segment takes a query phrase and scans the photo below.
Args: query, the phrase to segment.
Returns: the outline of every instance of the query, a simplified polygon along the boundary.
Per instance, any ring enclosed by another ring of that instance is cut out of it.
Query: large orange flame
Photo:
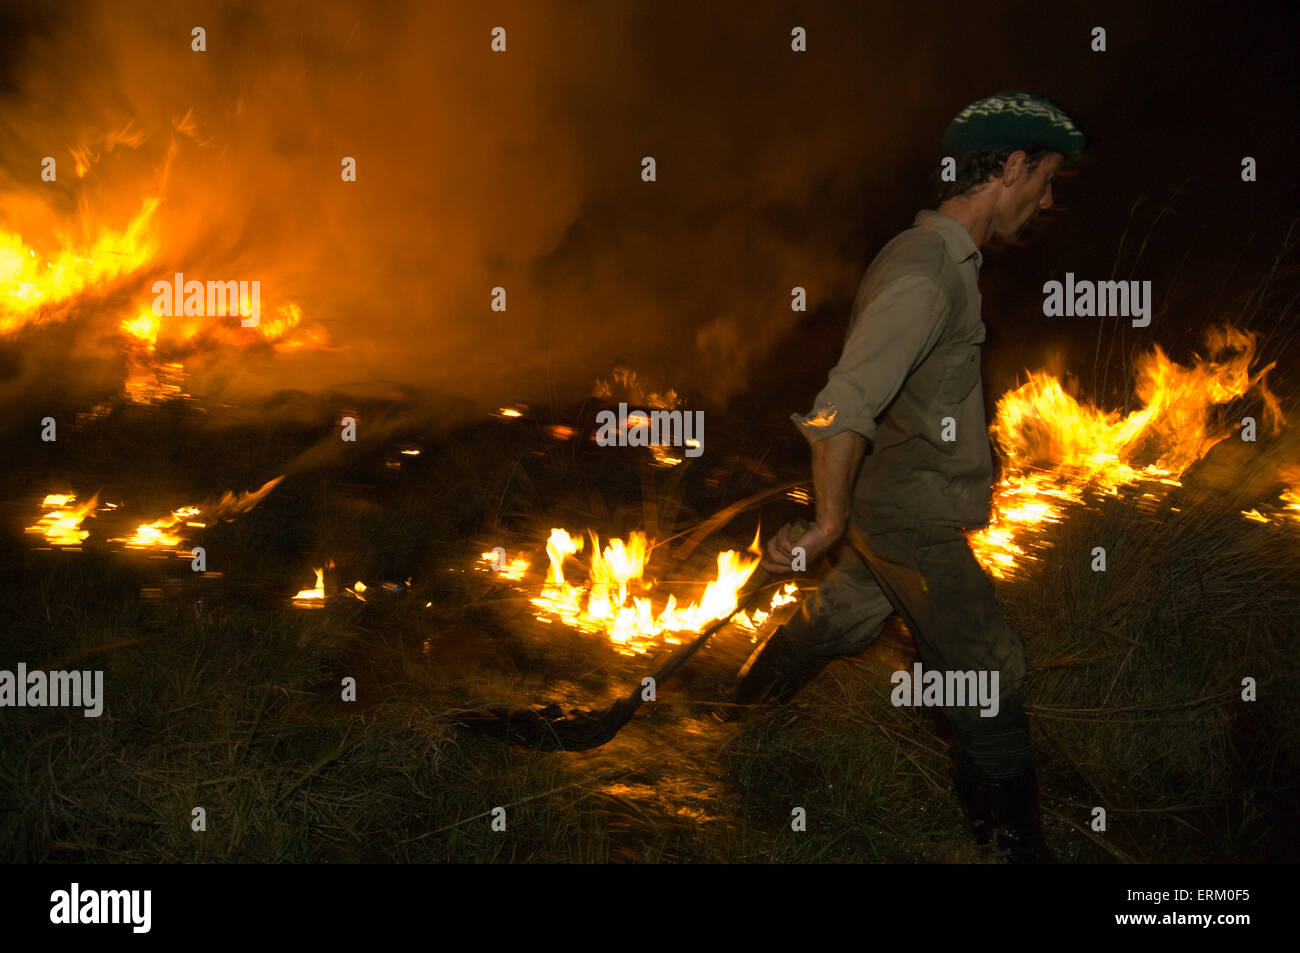
[[[151,287],[150,279],[172,280],[172,274],[159,272],[158,197],[149,197],[124,229],[82,227],[95,236],[80,245],[68,236],[57,236],[58,251],[44,255],[17,234],[0,226],[0,335],[65,319],[70,312],[63,306],[81,295],[107,292],[120,280]],[[136,403],[154,403],[182,395],[185,376],[184,359],[198,351],[215,348],[243,348],[255,344],[269,344],[278,349],[319,348],[328,344],[322,329],[302,327],[302,307],[291,301],[262,307],[259,323],[247,328],[234,316],[156,315],[153,308],[154,294],[141,292],[120,318],[114,318],[127,368],[124,394]],[[251,299],[242,287],[238,309],[243,315],[251,312]]]
[[[1057,377],[1044,373],[1031,373],[1026,384],[1000,398],[990,431],[1004,455],[1004,477],[994,489],[993,516],[987,527],[969,535],[972,548],[987,570],[998,578],[1012,575],[1019,561],[1031,558],[1030,544],[1042,545],[1041,526],[1061,520],[1068,505],[1081,503],[1088,492],[1114,493],[1124,486],[1140,483],[1153,498],[1178,485],[1187,468],[1234,431],[1216,420],[1215,408],[1257,389],[1276,433],[1285,422],[1279,404],[1263,380],[1273,364],[1251,374],[1257,336],[1233,328],[1213,329],[1206,334],[1207,358],[1197,357],[1190,367],[1171,361],[1158,346],[1138,361],[1136,395],[1143,405],[1128,415],[1103,411],[1070,395]]]

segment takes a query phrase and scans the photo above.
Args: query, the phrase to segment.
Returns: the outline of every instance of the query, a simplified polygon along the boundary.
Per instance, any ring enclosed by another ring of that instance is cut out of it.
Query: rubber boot
[[[977,844],[988,847],[996,839],[997,850],[1005,862],[1017,864],[1055,863],[1042,831],[1038,803],[1036,770],[1032,767],[1018,775],[1001,778],[990,777],[979,771],[968,758],[958,753],[957,791],[974,828]]]
[[[1027,772],[1014,778],[995,781],[1003,799],[1000,808],[1006,819],[1006,827],[997,834],[998,846],[1010,864],[1036,864],[1055,863],[1042,831],[1036,771],[1031,767]]]
[[[752,705],[762,702],[781,704],[791,699],[831,661],[833,657],[813,655],[789,637],[784,625],[773,633],[764,645],[753,654],[743,668],[734,700],[741,705]]]

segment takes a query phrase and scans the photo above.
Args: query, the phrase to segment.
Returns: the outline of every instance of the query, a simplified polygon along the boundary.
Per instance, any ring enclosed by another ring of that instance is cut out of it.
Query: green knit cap
[[[979,151],[997,151],[1038,146],[1060,152],[1070,159],[1077,159],[1087,147],[1085,138],[1074,122],[1056,105],[1042,96],[1024,91],[1007,91],[980,100],[968,106],[952,120],[943,136],[942,147],[946,154],[955,155]]]

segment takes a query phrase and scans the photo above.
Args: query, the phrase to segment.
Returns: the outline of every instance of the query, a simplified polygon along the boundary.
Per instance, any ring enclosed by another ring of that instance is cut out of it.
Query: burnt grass
[[[107,699],[102,718],[85,718],[79,709],[0,709],[0,859],[11,862],[499,862],[982,862],[952,792],[947,730],[936,712],[890,705],[888,674],[915,656],[897,619],[869,652],[831,665],[793,704],[724,721],[735,673],[752,647],[747,634],[725,632],[609,745],[587,753],[542,753],[504,746],[456,728],[448,711],[496,702],[600,706],[634,683],[655,658],[625,659],[601,640],[536,622],[519,590],[472,569],[476,555],[500,544],[545,566],[544,542],[551,525],[618,535],[642,527],[666,541],[651,568],[665,580],[711,576],[712,555],[808,509],[786,499],[785,487],[807,476],[804,445],[779,415],[709,415],[708,454],[670,470],[652,468],[647,449],[597,449],[590,439],[595,403],[447,426],[457,413],[417,416],[388,406],[315,402],[313,415],[267,413],[224,426],[187,402],[152,408],[125,406],[62,428],[57,446],[8,436],[0,584],[0,667],[103,669]],[[1154,502],[1133,492],[1095,499],[1048,532],[1052,544],[1022,578],[996,587],[1031,662],[1026,698],[1036,741],[1048,840],[1063,862],[1294,862],[1298,823],[1300,532],[1242,519],[1240,511],[1278,491],[1207,468],[1186,489]],[[230,489],[250,490],[288,469],[289,475],[256,509],[194,535],[215,575],[199,577],[184,560],[122,551],[106,542],[112,532]],[[40,550],[22,528],[36,519],[40,497],[69,482],[83,500],[97,490],[124,509],[85,522],[92,535],[79,551]],[[289,600],[329,558],[329,586],[403,584],[364,603],[339,595],[320,610],[293,609]],[[729,503],[752,500],[677,565],[684,536]],[[360,441],[342,446],[334,422],[344,406],[358,413]],[[1228,474],[1285,450],[1261,441],[1254,463],[1228,459]],[[1108,572],[1091,572],[1092,547],[1106,547]],[[1242,678],[1257,679],[1257,701],[1241,701]],[[342,678],[356,678],[357,701],[341,700]],[[491,810],[507,808],[507,831],[493,831]],[[807,831],[791,830],[793,808],[806,809]],[[206,810],[206,831],[191,830],[193,808]],[[1095,807],[1106,809],[1106,830],[1092,829]],[[574,427],[573,439],[556,439],[549,426]]]

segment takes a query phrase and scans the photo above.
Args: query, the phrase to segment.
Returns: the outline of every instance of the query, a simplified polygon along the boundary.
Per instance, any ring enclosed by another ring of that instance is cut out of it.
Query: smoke
[[[898,131],[925,96],[920,83],[899,95],[854,89],[850,114],[824,57],[800,61],[789,49],[790,16],[717,14],[667,21],[653,4],[451,6],[427,4],[145,4],[105,2],[12,14],[20,30],[4,81],[0,202],[4,225],[37,249],[93,240],[98,228],[124,229],[149,197],[158,197],[155,258],[145,269],[75,300],[58,318],[76,329],[27,334],[19,380],[86,376],[86,360],[108,376],[121,371],[110,337],[132,305],[151,301],[150,284],[180,271],[190,280],[260,280],[264,309],[292,300],[302,305],[304,326],[328,335],[327,350],[214,347],[185,357],[190,391],[253,399],[286,388],[426,387],[487,404],[581,390],[622,361],[658,383],[719,401],[746,386],[752,369],[795,325],[790,289],[806,287],[811,305],[851,292],[862,264],[835,247],[864,209],[841,209],[826,220],[827,200],[870,169],[887,179],[901,162]],[[879,40],[866,51],[881,67],[923,75],[929,60],[922,47],[906,53]],[[845,45],[829,23],[798,17],[819,45]],[[48,154],[58,161],[57,182],[40,181],[40,159]],[[658,181],[642,182],[642,157],[655,157]],[[344,156],[356,158],[357,182],[340,179]],[[491,51],[491,30],[505,28],[507,52]],[[507,311],[489,309],[495,287],[506,288]],[[206,53],[190,49],[194,27],[206,30]]]
[[[125,226],[155,196],[157,253],[147,268],[72,301],[57,317],[64,330],[39,329],[22,337],[17,357],[0,354],[0,396],[54,380],[95,388],[125,372],[114,343],[121,318],[150,299],[150,284],[178,272],[197,280],[260,280],[264,309],[293,300],[302,306],[303,327],[328,340],[328,347],[293,350],[208,342],[179,351],[191,393],[250,401],[281,390],[439,391],[485,406],[581,393],[618,363],[635,367],[649,384],[717,403],[755,385],[764,361],[799,362],[799,336],[826,316],[837,338],[866,260],[922,203],[947,118],[979,95],[1026,83],[1019,12],[964,11],[937,32],[894,4],[741,3],[668,10],[648,0],[576,5],[549,0],[512,3],[146,3],[100,1],[7,7],[0,71],[0,223],[43,251]],[[1034,46],[1032,77],[1054,63],[1065,76],[1090,56],[1085,43],[1069,53]],[[1045,89],[1069,105],[1092,79]],[[812,317],[790,311],[793,288],[805,288]],[[57,182],[40,181],[43,156],[58,160]],[[806,29],[808,53],[791,52],[791,30]],[[341,181],[341,160],[356,158],[357,182]],[[206,30],[206,52],[191,50],[193,28]],[[496,287],[506,289],[506,312],[489,307]],[[657,182],[640,178],[647,155],[656,161]],[[495,27],[505,29],[506,52],[490,49]]]

